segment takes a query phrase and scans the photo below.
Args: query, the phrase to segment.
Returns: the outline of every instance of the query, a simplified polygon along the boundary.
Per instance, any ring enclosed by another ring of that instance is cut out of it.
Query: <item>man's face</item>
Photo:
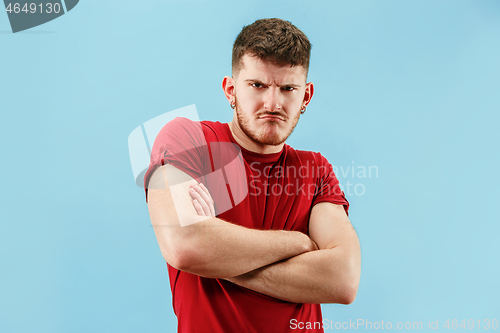
[[[279,66],[252,56],[244,55],[241,60],[244,67],[235,76],[234,91],[236,107],[235,108],[238,125],[248,138],[259,144],[276,146],[283,143],[293,131],[300,117],[301,108],[305,104],[304,99],[306,91],[306,75],[305,70],[302,66],[290,67],[289,65]]]

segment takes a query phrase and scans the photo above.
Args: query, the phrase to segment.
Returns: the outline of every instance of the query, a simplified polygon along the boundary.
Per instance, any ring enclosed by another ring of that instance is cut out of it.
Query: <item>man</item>
[[[291,23],[278,19],[263,19],[243,28],[233,46],[232,77],[224,77],[222,85],[225,95],[234,111],[233,120],[227,124],[207,121],[195,122],[179,117],[167,124],[159,133],[153,146],[150,166],[145,176],[146,194],[150,216],[161,251],[167,263],[179,332],[323,332],[320,303],[352,303],[356,295],[360,276],[360,250],[357,236],[347,216],[349,205],[327,160],[318,153],[296,150],[285,144],[313,96],[314,84],[306,82],[311,47],[307,37]]]

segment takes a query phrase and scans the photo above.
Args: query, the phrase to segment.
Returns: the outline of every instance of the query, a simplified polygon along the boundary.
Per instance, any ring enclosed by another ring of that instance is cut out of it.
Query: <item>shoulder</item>
[[[164,125],[159,132],[155,139],[152,151],[152,155],[163,156],[164,152],[168,150],[172,153],[184,152],[194,150],[202,150],[206,147],[208,142],[229,142],[227,131],[225,128],[226,124],[218,122],[208,121],[194,121],[190,119],[181,117],[176,117]]]
[[[330,163],[326,157],[319,152],[302,150],[295,149],[289,146],[285,148],[287,148],[287,153],[286,164],[289,166],[301,169],[304,171],[307,170],[308,174],[312,175],[317,180],[332,178],[336,178],[336,172],[337,168]]]
[[[220,121],[209,121],[205,120],[200,122],[206,135],[208,135],[212,134],[218,136],[219,136],[223,135],[226,131],[226,126],[227,124],[219,122]]]
[[[177,117],[170,120],[163,125],[159,131],[156,138],[170,137],[174,137],[185,134],[185,133],[194,132],[201,129],[200,123],[187,118],[181,117]]]
[[[165,123],[157,135],[160,137],[166,137],[175,138],[179,139],[185,136],[194,139],[198,139],[212,133],[219,133],[223,131],[223,124],[219,122],[207,121],[194,121],[190,119],[182,117],[177,117]]]
[[[313,162],[318,165],[330,165],[329,161],[319,152],[309,151],[296,149],[288,145],[284,145],[287,150],[287,156],[292,160],[297,160],[301,163],[307,162],[308,161]]]
[[[155,138],[152,152],[162,153],[168,145],[171,149],[174,147],[196,146],[202,144],[204,141],[203,136],[204,138],[202,127],[200,122],[194,121],[187,118],[177,117],[164,124],[157,134]]]
[[[201,122],[182,117],[177,117],[169,121],[163,126],[162,131],[165,129],[171,131],[180,130],[178,131],[193,129],[197,128],[201,128]]]

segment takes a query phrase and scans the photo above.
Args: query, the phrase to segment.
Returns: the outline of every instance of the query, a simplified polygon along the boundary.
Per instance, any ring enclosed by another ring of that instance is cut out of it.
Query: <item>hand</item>
[[[193,200],[193,205],[198,215],[201,216],[215,217],[215,213],[214,202],[207,188],[201,183],[197,185],[191,185],[190,188],[189,193]]]

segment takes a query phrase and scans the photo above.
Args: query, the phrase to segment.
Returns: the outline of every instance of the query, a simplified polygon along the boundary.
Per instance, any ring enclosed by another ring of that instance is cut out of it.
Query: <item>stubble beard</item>
[[[277,146],[285,142],[288,137],[290,136],[297,124],[300,117],[300,111],[297,115],[292,121],[292,125],[287,134],[281,135],[278,131],[274,130],[273,132],[269,133],[266,126],[264,130],[259,133],[251,129],[249,125],[249,120],[244,113],[235,95],[235,109],[239,126],[246,136],[256,143],[266,145]],[[289,117],[284,120],[289,121]]]

